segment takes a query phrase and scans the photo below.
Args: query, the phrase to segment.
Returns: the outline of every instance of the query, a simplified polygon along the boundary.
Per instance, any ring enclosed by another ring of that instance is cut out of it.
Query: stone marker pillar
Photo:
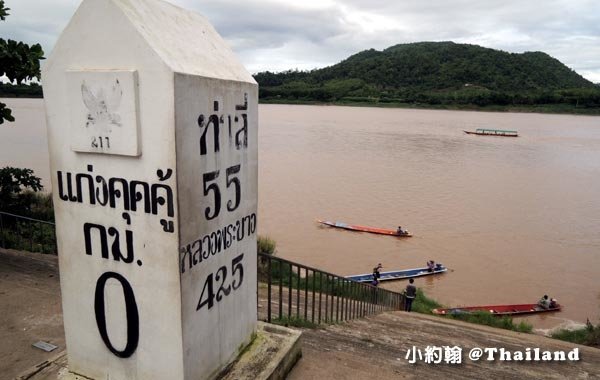
[[[208,379],[214,377],[249,342],[256,328],[257,84],[204,17],[158,0],[84,0],[61,36],[45,66],[43,74],[56,219],[64,319],[70,372],[95,379]]]

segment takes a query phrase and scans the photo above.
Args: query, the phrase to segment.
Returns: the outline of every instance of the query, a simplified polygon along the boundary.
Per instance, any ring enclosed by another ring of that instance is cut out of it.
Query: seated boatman
[[[545,295],[538,301],[537,306],[538,306],[544,309],[548,309],[550,304],[549,298],[548,295]]]
[[[433,272],[435,268],[436,268],[435,263],[433,260],[429,260],[427,263],[428,272]]]

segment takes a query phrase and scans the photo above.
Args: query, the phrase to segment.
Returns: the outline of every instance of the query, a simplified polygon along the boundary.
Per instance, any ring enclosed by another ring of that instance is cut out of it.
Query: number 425
[[[229,295],[232,290],[237,290],[242,285],[244,272],[242,263],[243,253],[233,259],[231,263],[231,269],[232,277],[238,276],[237,282],[235,277],[231,283],[226,285],[227,273],[227,266],[221,266],[217,271],[214,277],[219,287],[216,293],[214,292],[213,277],[213,273],[209,274],[204,284],[202,292],[196,309],[197,311],[206,305],[210,310],[214,305],[214,301],[220,302],[224,297]]]

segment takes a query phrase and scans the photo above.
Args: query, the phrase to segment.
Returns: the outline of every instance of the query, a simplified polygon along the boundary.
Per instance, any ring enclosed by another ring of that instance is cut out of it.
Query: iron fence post
[[[335,280],[336,292],[336,322],[340,321],[339,320],[340,314],[340,278],[338,277],[337,276]]]
[[[329,306],[329,276],[327,273],[326,277],[325,292],[325,316],[324,321],[326,322],[328,321],[329,313],[328,314]]]
[[[321,321],[321,315],[322,299],[322,295],[323,277],[323,273],[321,272],[319,272],[319,279],[320,277],[319,284],[319,294],[318,301],[319,305],[318,312],[318,322],[320,325]]]
[[[29,222],[29,226],[30,226],[29,230],[30,234],[30,252],[33,252],[33,223]]]
[[[316,275],[314,271],[313,270],[312,281],[312,307],[311,320],[313,324],[315,320],[315,287]]]
[[[296,307],[297,311],[296,315],[299,320],[300,316],[300,294],[301,284],[300,286],[301,269],[299,265],[297,268],[297,292],[296,303],[297,303]]]
[[[278,261],[279,266],[278,264],[279,272],[278,270],[279,277],[278,275],[279,295],[279,311],[278,316],[279,320],[281,320],[283,316],[283,296],[282,287],[283,289],[282,282],[283,275],[282,268],[282,262]]]
[[[40,222],[38,222],[39,231],[40,243],[41,249],[41,253],[45,254],[44,249],[44,243],[43,228],[43,224]]]
[[[305,268],[305,282],[304,305],[304,319],[307,320],[308,320],[308,279],[309,281],[308,274],[308,270],[309,269]]]
[[[331,298],[330,317],[330,321],[333,322],[334,315],[335,295],[335,279],[332,275],[331,280],[331,295],[330,300]]]
[[[267,314],[268,312],[267,320],[270,324],[271,322],[271,302],[272,294],[271,296],[272,286],[272,279],[271,262],[271,258],[270,256],[267,260],[267,270],[268,276],[267,274],[268,288],[268,299]]]
[[[1,212],[0,215],[0,234],[2,238],[2,248],[6,248],[4,232],[3,220],[3,216]]]
[[[292,277],[293,267],[291,264],[287,264],[289,265],[289,269],[288,288],[288,318],[292,317],[292,290]]]
[[[19,223],[17,218],[15,216],[15,225],[17,233],[18,238],[19,238],[17,247],[20,249],[22,242],[22,237],[20,231],[21,227],[20,229]]]

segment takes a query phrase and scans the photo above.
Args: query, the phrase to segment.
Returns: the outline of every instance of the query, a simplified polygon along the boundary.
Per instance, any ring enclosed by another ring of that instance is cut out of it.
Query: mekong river
[[[279,256],[342,275],[367,273],[380,261],[387,270],[419,267],[431,259],[450,267],[449,273],[415,280],[424,292],[447,306],[533,303],[547,293],[565,307],[562,312],[524,318],[538,328],[543,329],[573,322],[598,321],[600,312],[600,117],[557,115],[289,105],[260,105],[259,113],[259,233],[276,239]],[[7,99],[18,122],[0,126],[0,166],[32,167],[50,189],[43,100]],[[315,222],[316,218],[389,228],[401,225],[413,233],[415,237],[403,239],[322,227]],[[520,138],[510,138],[467,135],[462,131],[478,128],[519,130]],[[406,286],[405,280],[381,284],[386,288],[399,291]]]

